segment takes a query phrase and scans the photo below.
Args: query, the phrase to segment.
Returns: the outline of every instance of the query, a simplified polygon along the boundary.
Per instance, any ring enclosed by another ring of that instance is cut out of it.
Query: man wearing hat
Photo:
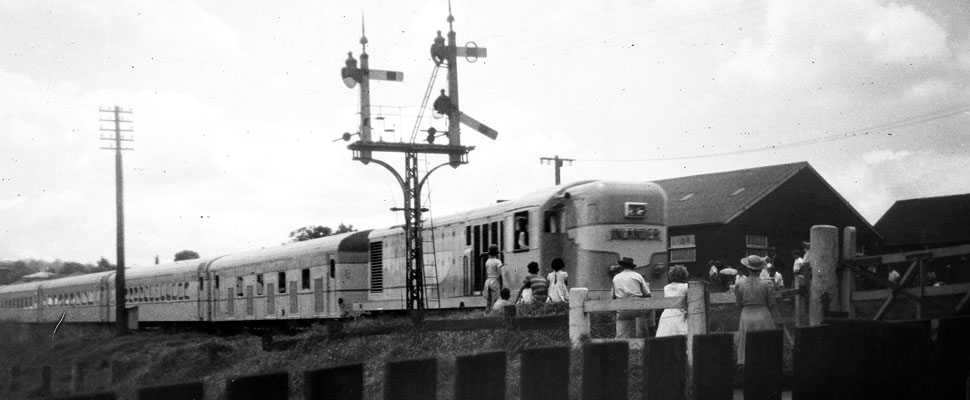
[[[737,359],[737,364],[744,364],[745,339],[747,332],[761,330],[776,329],[773,314],[775,304],[769,284],[762,280],[754,278],[767,264],[764,259],[756,255],[751,255],[740,260],[741,264],[748,270],[752,277],[738,282],[735,288],[736,303],[741,311],[736,339]]]
[[[649,286],[642,275],[634,271],[636,267],[633,258],[624,257],[619,260],[618,265],[620,270],[613,278],[613,298],[619,299],[640,297],[646,298],[651,296]],[[618,311],[616,317],[616,338],[647,337],[650,327],[655,325],[653,310],[642,311],[637,309],[627,311]]]

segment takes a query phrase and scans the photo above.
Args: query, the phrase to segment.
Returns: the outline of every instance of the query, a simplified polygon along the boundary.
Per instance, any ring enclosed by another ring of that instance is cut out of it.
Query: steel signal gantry
[[[438,67],[447,62],[450,98],[443,91],[434,104],[435,110],[444,110],[449,119],[448,145],[433,145],[437,131],[432,127],[428,129],[428,144],[418,143],[406,143],[374,142],[371,137],[370,114],[370,79],[403,81],[403,72],[370,70],[366,48],[367,40],[362,28],[360,68],[351,53],[340,73],[348,89],[360,84],[360,113],[359,140],[348,145],[354,159],[366,164],[373,162],[389,170],[398,181],[404,196],[404,207],[393,211],[404,211],[406,239],[406,310],[425,309],[424,280],[424,260],[422,234],[422,217],[421,190],[431,173],[444,166],[449,165],[455,168],[467,162],[467,154],[475,147],[461,146],[459,124],[463,123],[493,139],[497,138],[497,132],[462,113],[458,107],[458,97],[456,56],[460,54],[469,58],[485,57],[485,49],[455,47],[455,31],[449,31],[449,42],[447,46],[439,33],[432,48],[432,58]],[[421,178],[418,167],[418,154],[445,154],[449,156],[449,162],[438,165],[427,171]],[[388,163],[372,157],[374,152],[388,152],[405,153],[405,166],[403,176]],[[344,133],[343,139],[348,142],[354,134]],[[454,22],[449,3],[449,26]]]

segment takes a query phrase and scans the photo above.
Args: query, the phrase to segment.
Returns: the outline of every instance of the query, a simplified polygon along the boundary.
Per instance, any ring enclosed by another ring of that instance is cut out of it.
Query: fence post
[[[783,330],[776,330],[752,331],[746,333],[745,356],[743,391],[745,399],[762,399],[767,400],[772,399],[781,400],[781,383],[783,363],[783,345],[784,341]]]
[[[940,319],[937,340],[939,350],[937,364],[939,368],[936,385],[940,394],[939,398],[946,398],[950,399],[963,398],[968,390],[968,377],[970,377],[970,344],[967,340],[970,335],[970,317]]]
[[[137,392],[137,400],[166,400],[173,399],[196,400],[202,400],[204,397],[204,387],[202,382],[192,382],[179,384],[140,388]]]
[[[688,362],[692,362],[693,337],[697,335],[706,334],[708,322],[707,316],[709,300],[709,294],[706,282],[702,281],[688,281],[687,304],[687,317],[688,331],[687,346]]]
[[[840,292],[842,311],[848,313],[848,318],[853,318],[856,316],[855,309],[851,301],[852,293],[855,289],[855,274],[853,268],[844,265],[841,269],[841,279]],[[856,258],[857,240],[857,232],[855,227],[850,226],[846,226],[843,230],[842,260],[851,260]]]
[[[687,358],[687,337],[683,336],[667,336],[669,337],[651,338],[645,340],[643,360],[643,387],[642,391],[644,399],[659,400],[677,400],[685,398]]]
[[[40,393],[44,395],[51,393],[51,386],[52,370],[50,366],[43,366],[42,369],[41,382]]]
[[[793,364],[792,398],[798,400],[826,400],[834,397],[833,386],[834,382],[832,370],[834,359],[834,338],[831,325],[820,325],[822,326],[804,327],[796,328],[794,345],[792,350]]]
[[[84,387],[84,365],[81,361],[76,361],[72,363],[71,374],[71,392],[75,394],[82,392]]]
[[[582,400],[627,400],[628,392],[629,354],[629,344],[625,341],[611,341],[596,343],[587,343],[583,345]]]
[[[496,400],[505,399],[506,386],[505,382],[506,362],[506,351],[496,351],[470,355],[456,356],[456,368],[457,372],[456,383],[456,398],[463,400]],[[540,382],[526,382],[522,384],[540,384]]]
[[[690,281],[688,284],[687,303],[688,323],[688,329],[689,335],[707,334],[707,315],[709,295],[705,281]]]
[[[19,365],[15,365],[10,368],[10,379],[11,377],[10,385],[10,390],[15,391],[19,389],[20,384],[19,382],[21,374],[21,369]]]
[[[800,327],[804,326],[803,320],[805,313],[805,303],[807,298],[806,294],[802,293],[805,286],[805,278],[801,275],[795,275],[794,280],[793,288],[797,290],[794,302],[794,312],[795,326]]]
[[[310,400],[321,400],[325,399],[336,400],[363,400],[363,364],[354,364],[310,371],[306,372],[304,385],[305,399]]]
[[[520,391],[522,400],[556,400],[568,398],[569,384],[569,347],[560,346],[558,347],[532,348],[524,350],[521,357],[521,368]]]
[[[828,307],[839,310],[838,280],[836,269],[838,262],[838,231],[836,227],[828,225],[816,225],[811,228],[809,258],[812,277],[809,310],[810,326],[820,325],[825,318],[825,311],[829,311]]]
[[[278,373],[241,377],[228,378],[226,382],[226,395],[227,400],[287,400],[289,397],[289,376],[287,372],[280,372]]]
[[[384,400],[436,399],[437,377],[437,362],[435,358],[424,359],[406,360],[387,363],[385,367],[384,388]]]
[[[570,288],[569,316],[569,336],[573,346],[578,347],[581,343],[584,337],[588,337],[590,330],[589,318],[585,311],[584,303],[588,294],[588,288]]]
[[[694,337],[694,341],[692,369],[692,383],[695,400],[733,400],[733,384],[735,365],[734,335],[730,333],[712,333],[714,334],[698,335]]]

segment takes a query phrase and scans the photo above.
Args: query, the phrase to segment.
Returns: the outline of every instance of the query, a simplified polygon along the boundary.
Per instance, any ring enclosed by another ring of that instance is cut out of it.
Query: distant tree
[[[95,272],[116,270],[116,266],[110,263],[105,257],[101,257],[97,264],[95,268]]]
[[[65,262],[59,266],[56,272],[59,275],[70,275],[78,273],[87,273],[91,268],[80,263],[76,262]]]
[[[353,225],[345,225],[341,222],[337,230],[338,231],[333,234],[339,234],[351,232],[354,232]]]
[[[184,250],[175,254],[174,261],[188,260],[192,259],[196,259],[200,258],[199,253],[189,250]]]
[[[299,242],[324,237],[329,236],[334,233],[331,228],[318,225],[314,226],[305,226],[289,233],[290,241],[293,242]]]

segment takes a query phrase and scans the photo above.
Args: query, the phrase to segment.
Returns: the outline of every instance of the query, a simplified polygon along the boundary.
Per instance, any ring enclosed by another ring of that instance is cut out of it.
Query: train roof
[[[105,271],[101,272],[71,276],[38,282],[42,288],[46,289],[49,288],[53,288],[69,286],[75,286],[93,284],[97,284],[105,277],[114,273],[114,271]]]
[[[296,257],[310,255],[328,251],[351,252],[365,252],[369,249],[367,237],[371,230],[365,230],[335,235],[293,243],[290,243],[275,247],[249,251],[224,256],[214,260],[210,268],[212,271],[239,265],[256,263]]]
[[[140,267],[125,269],[125,279],[130,280],[172,275],[178,275],[188,273],[194,273],[198,271],[200,267],[205,266],[217,258],[206,258],[192,259]]]
[[[37,281],[38,282],[30,282],[18,283],[7,285],[0,285],[0,294],[10,293],[27,292],[34,292],[40,286],[41,282]]]
[[[435,219],[434,223],[442,225],[458,221],[462,221],[511,212],[521,209],[543,206],[552,201],[567,197],[578,197],[596,193],[604,195],[610,195],[629,192],[634,190],[645,189],[656,192],[659,197],[666,198],[663,188],[653,182],[625,182],[598,180],[584,180],[562,185],[546,188],[532,192],[518,199],[500,202],[489,206]]]

